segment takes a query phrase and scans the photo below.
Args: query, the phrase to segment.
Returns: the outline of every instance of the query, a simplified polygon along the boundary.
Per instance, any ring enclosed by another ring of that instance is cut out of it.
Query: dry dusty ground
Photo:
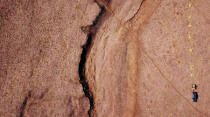
[[[210,80],[209,78],[210,62],[209,64],[210,52],[209,47],[210,41],[209,34],[210,24],[210,6],[210,2],[205,0],[195,1],[192,0],[192,6],[188,6],[190,1],[184,0],[145,0],[138,9],[142,0],[137,0],[131,2],[127,1],[122,3],[113,1],[111,5],[115,14],[112,16],[104,16],[105,21],[100,28],[97,33],[94,40],[93,46],[90,52],[86,69],[88,70],[86,73],[88,78],[92,83],[91,87],[93,91],[95,102],[95,107],[94,112],[95,116],[104,117],[178,117],[199,117],[210,116],[210,94],[208,93]],[[191,86],[195,82],[198,86],[199,99],[197,103],[192,103],[191,99],[192,91]],[[190,65],[194,65],[194,78],[190,78]],[[189,49],[193,47],[193,54],[190,54]],[[192,35],[192,39],[187,38],[190,33]],[[187,27],[190,22],[193,27]],[[137,9],[132,12],[133,8]],[[191,14],[191,18],[187,17]]]
[[[210,47],[210,1],[205,0],[106,0],[31,0],[0,0],[0,117],[91,117],[202,117],[210,117],[210,78]],[[192,103],[192,91],[191,86],[194,82],[198,85],[198,90],[199,98],[197,103]],[[189,75],[194,72],[194,79]],[[194,69],[189,69],[192,64]],[[192,52],[188,49],[192,48]]]

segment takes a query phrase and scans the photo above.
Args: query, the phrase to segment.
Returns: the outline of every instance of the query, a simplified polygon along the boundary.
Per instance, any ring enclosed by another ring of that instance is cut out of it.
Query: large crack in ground
[[[23,102],[20,108],[20,112],[19,117],[24,117],[25,110],[28,100],[31,96],[31,91],[29,91],[26,97],[25,97]]]
[[[92,110],[94,109],[94,102],[93,95],[89,87],[88,81],[87,81],[85,73],[85,66],[87,58],[88,53],[91,51],[91,48],[93,40],[96,34],[98,28],[100,24],[100,20],[101,20],[103,15],[104,15],[106,11],[106,7],[103,5],[99,3],[98,4],[98,0],[95,0],[95,1],[100,8],[100,12],[99,13],[96,17],[92,24],[93,25],[82,27],[81,26],[81,30],[85,31],[86,33],[87,31],[87,40],[85,44],[84,44],[82,48],[83,48],[80,59],[79,68],[78,73],[79,71],[80,82],[83,88],[83,90],[85,94],[85,96],[89,99],[90,107],[88,111],[88,113],[89,117],[91,117]]]

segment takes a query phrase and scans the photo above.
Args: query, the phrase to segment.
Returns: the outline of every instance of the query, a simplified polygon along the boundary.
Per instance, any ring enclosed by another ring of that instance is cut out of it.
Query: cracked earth
[[[115,0],[18,0],[0,0],[0,117],[210,117],[210,84],[210,64],[209,60],[210,56],[210,29],[210,1],[206,0]],[[199,97],[197,103],[192,103],[192,83],[199,85],[197,90]],[[192,79],[190,65],[193,65],[193,73],[194,77]],[[189,52],[192,47],[193,51]]]

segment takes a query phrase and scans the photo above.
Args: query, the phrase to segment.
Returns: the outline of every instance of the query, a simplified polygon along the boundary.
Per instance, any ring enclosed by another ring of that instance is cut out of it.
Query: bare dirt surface
[[[206,0],[94,0],[17,0],[0,0],[0,117],[112,117],[210,117],[210,78],[210,61],[209,63],[210,55],[210,1]],[[195,83],[199,86],[197,90],[199,97],[197,103],[192,103],[192,92],[191,85]],[[191,73],[195,76],[192,78]],[[193,65],[193,69],[189,67]]]
[[[134,1],[127,1],[121,2],[113,1],[111,5],[115,14],[107,18],[98,31],[88,58],[88,62],[86,68],[88,70],[86,73],[93,91],[95,103],[95,108],[93,112],[93,116],[102,117],[206,117],[210,116],[210,96],[208,92],[210,80],[209,79],[209,60],[210,56],[209,47],[210,41],[209,36],[210,20],[209,16],[210,6],[210,2],[206,1],[192,1],[192,6],[189,8],[189,1],[183,0],[176,1],[176,0],[138,0]],[[195,82],[198,86],[199,99],[197,103],[192,103],[192,91],[191,86]],[[194,78],[190,78],[190,65],[194,65]],[[189,48],[193,48],[193,54],[190,55]],[[192,34],[192,40],[188,39],[188,34]],[[188,15],[191,15],[192,19],[188,19]],[[187,27],[190,22],[192,27]]]
[[[81,31],[80,27],[86,25],[90,25],[97,15],[99,11],[99,7],[94,1],[88,0],[79,1],[71,0],[62,0],[60,1],[54,0],[2,0],[0,2],[0,51],[0,117],[87,117],[90,104],[88,99],[84,94],[82,86],[79,81],[78,69],[80,60],[80,56],[82,52],[82,45],[84,45],[86,41],[86,35]]]

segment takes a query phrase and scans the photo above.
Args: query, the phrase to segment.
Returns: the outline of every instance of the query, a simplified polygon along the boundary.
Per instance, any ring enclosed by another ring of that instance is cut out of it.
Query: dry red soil
[[[0,117],[210,117],[210,49],[210,0],[0,0]],[[192,102],[192,84],[197,84],[198,102]]]

